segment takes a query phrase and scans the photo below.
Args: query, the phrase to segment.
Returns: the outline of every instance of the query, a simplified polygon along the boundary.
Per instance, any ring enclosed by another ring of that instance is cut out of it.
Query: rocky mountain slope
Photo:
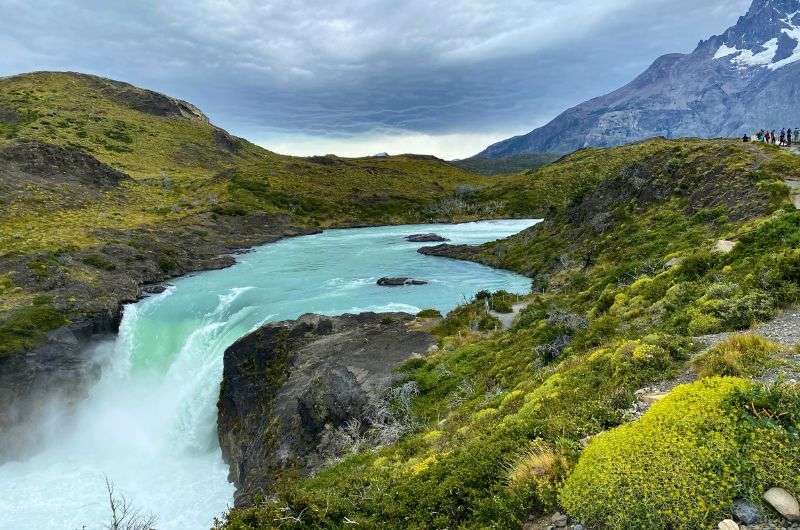
[[[0,79],[0,402],[13,406],[0,406],[0,430],[6,430],[15,419],[29,417],[40,393],[65,386],[66,394],[74,397],[84,379],[95,373],[81,349],[82,340],[96,332],[115,330],[122,304],[139,298],[161,281],[193,271],[231,265],[230,252],[289,236],[316,231],[327,226],[408,222],[450,217],[467,219],[487,215],[482,206],[465,195],[490,181],[431,157],[408,156],[356,159],[329,157],[299,158],[275,154],[217,128],[192,104],[124,83],[81,74],[41,72]],[[18,447],[30,447],[23,436]],[[436,208],[442,202],[449,204],[446,210]]]
[[[800,0],[754,0],[746,15],[722,34],[700,42],[691,54],[670,54],[659,58],[643,73],[629,84],[609,94],[590,100],[564,112],[548,124],[527,134],[494,144],[479,154],[477,158],[497,158],[528,153],[565,153],[589,146],[613,146],[651,137],[739,137],[765,127],[775,129],[800,126]]]
[[[396,388],[414,384],[419,391],[410,402],[415,426],[397,441],[366,447],[307,476],[283,475],[263,490],[265,501],[236,507],[219,526],[235,529],[299,528],[523,528],[530,530],[554,527],[663,530],[689,528],[730,528],[746,523],[748,528],[790,527],[800,489],[800,388],[794,335],[778,337],[780,344],[759,336],[759,324],[800,303],[800,213],[794,208],[784,176],[800,171],[800,157],[772,146],[726,141],[656,139],[615,148],[582,150],[540,169],[513,176],[481,192],[485,199],[507,201],[510,211],[526,208],[547,220],[504,241],[434,253],[508,268],[530,275],[535,293],[521,300],[504,293],[483,293],[450,313],[432,329],[439,347],[400,366]],[[494,315],[522,307],[508,330]],[[737,331],[708,349],[707,335]]]

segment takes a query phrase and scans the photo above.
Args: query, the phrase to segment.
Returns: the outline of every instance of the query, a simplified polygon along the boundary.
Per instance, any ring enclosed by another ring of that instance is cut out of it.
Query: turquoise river
[[[535,224],[533,220],[475,222],[457,225],[424,225],[335,230],[261,246],[238,256],[236,265],[227,269],[200,273],[175,280],[165,292],[126,306],[117,339],[96,344],[92,350],[105,367],[86,400],[65,420],[66,413],[53,406],[52,421],[38,427],[48,434],[45,449],[27,460],[0,465],[0,529],[30,530],[95,530],[110,522],[104,477],[139,510],[157,515],[159,530],[208,529],[232,502],[233,492],[216,438],[216,409],[224,350],[235,340],[267,322],[295,318],[304,313],[338,314],[368,311],[418,311],[427,307],[448,311],[485,289],[528,293],[531,282],[525,277],[471,263],[421,255],[415,250],[424,244],[405,242],[404,235],[433,231],[459,243],[480,243],[506,237]],[[394,288],[377,287],[376,280],[382,276],[405,276],[428,280],[429,285]]]

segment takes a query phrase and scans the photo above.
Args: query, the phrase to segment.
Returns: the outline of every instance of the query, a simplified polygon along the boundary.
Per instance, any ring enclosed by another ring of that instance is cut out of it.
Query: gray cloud
[[[120,0],[0,0],[0,75],[40,69],[79,70],[117,78],[171,93],[199,104],[218,123],[242,135],[268,138],[291,134],[342,138],[381,131],[408,131],[433,134],[528,130],[574,103],[609,90],[629,80],[662,53],[691,50],[697,40],[722,31],[744,12],[750,0],[573,0],[569,2],[550,0],[353,0],[349,1],[299,0],[186,0],[129,2]]]

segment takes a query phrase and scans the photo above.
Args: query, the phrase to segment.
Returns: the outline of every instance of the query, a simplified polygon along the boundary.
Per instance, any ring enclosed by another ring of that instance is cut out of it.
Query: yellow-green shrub
[[[552,510],[557,507],[557,492],[562,483],[568,469],[568,464],[565,458],[555,449],[542,441],[535,441],[513,461],[508,470],[507,479],[510,487],[519,492],[526,491],[533,495],[545,511]]]
[[[694,368],[701,377],[716,376],[732,376],[753,377],[760,374],[771,365],[775,363],[774,356],[781,350],[781,346],[760,336],[749,334],[732,336],[697,358],[693,362]]]
[[[768,486],[779,484],[792,491],[800,491],[800,479],[794,471],[800,466],[800,451],[797,436],[798,398],[781,392],[770,402],[771,414],[782,417],[782,412],[793,411],[790,425],[751,415],[748,396],[759,392],[756,385],[742,379],[713,377],[678,387],[637,421],[599,435],[588,446],[560,494],[560,501],[571,515],[593,526],[615,529],[692,529],[709,527],[729,513],[733,500],[740,496],[757,499]]]

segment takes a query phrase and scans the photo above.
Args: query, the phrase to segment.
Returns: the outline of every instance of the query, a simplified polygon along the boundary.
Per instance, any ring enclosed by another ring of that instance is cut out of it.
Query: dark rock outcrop
[[[237,153],[240,145],[240,139],[232,135],[226,131],[220,128],[214,128],[214,138],[216,146],[222,150],[233,154]]]
[[[425,285],[429,283],[427,281],[421,280],[405,277],[382,277],[376,282],[378,286],[393,287],[401,286],[418,285]]]
[[[445,242],[450,240],[438,234],[431,233],[426,234],[413,234],[405,237],[406,241],[413,242]]]
[[[24,178],[25,182],[44,180],[52,183],[73,182],[88,186],[100,188],[112,187],[129,178],[127,175],[99,161],[92,156],[78,149],[61,147],[36,141],[19,141],[0,150],[0,181]]]
[[[470,261],[481,251],[481,247],[472,245],[455,245],[444,244],[440,245],[418,248],[417,252],[421,254],[431,256],[446,257],[450,258]]]
[[[305,315],[296,320],[269,324],[234,343],[225,351],[223,380],[218,405],[218,434],[224,457],[230,468],[230,479],[237,487],[236,503],[240,505],[247,504],[255,494],[267,493],[279,476],[289,474],[307,475],[321,468],[328,459],[337,457],[343,446],[342,440],[364,439],[379,440],[381,433],[368,434],[370,430],[397,430],[397,426],[385,417],[387,391],[400,380],[395,368],[415,353],[424,353],[436,342],[429,333],[408,329],[413,316],[401,313],[381,314],[365,313],[335,317]]]
[[[568,153],[580,148],[614,146],[651,137],[742,137],[764,127],[778,129],[800,123],[800,37],[800,0],[754,0],[746,15],[722,34],[700,42],[692,54],[670,54],[660,57],[643,73],[629,84],[611,93],[592,99],[566,111],[547,124],[529,133],[496,143],[479,154],[476,158],[500,158],[529,153]]]
[[[194,105],[185,101],[162,94],[151,90],[143,89],[127,83],[87,74],[75,73],[72,74],[84,78],[101,91],[104,95],[117,102],[138,111],[153,115],[164,117],[180,117],[208,122],[208,118]]]

